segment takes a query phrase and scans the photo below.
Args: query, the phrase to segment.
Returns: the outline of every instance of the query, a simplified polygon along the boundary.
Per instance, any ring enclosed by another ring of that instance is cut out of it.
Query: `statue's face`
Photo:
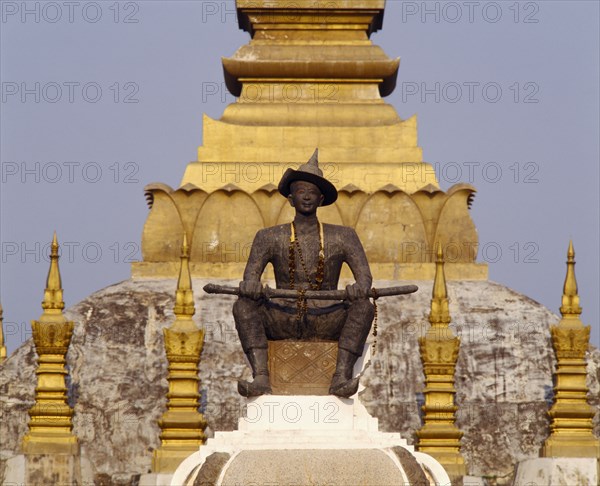
[[[292,207],[294,207],[298,213],[299,212],[304,215],[310,215],[316,213],[318,207],[322,204],[324,197],[319,189],[315,184],[305,181],[296,181],[291,184],[288,199]]]

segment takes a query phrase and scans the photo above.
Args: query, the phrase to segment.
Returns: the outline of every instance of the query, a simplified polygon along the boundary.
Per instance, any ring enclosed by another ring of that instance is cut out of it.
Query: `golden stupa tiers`
[[[167,409],[158,422],[161,432],[161,446],[153,452],[152,470],[158,473],[173,473],[182,461],[199,448],[207,440],[204,433],[207,423],[202,414],[198,411],[200,395],[198,369],[204,342],[204,330],[198,328],[192,319],[195,309],[189,264],[189,249],[184,235],[180,261],[180,268],[174,307],[175,321],[169,328],[165,328],[163,332],[169,372],[168,377]]]
[[[133,264],[133,276],[166,276],[176,274],[181,235],[185,231],[191,246],[191,271],[196,276],[239,278],[243,271],[253,237],[259,229],[291,221],[294,211],[276,189],[284,170],[305,163],[317,147],[324,175],[340,190],[337,203],[319,210],[319,217],[325,222],[355,227],[365,249],[376,279],[433,279],[436,241],[441,242],[447,255],[452,255],[447,268],[448,278],[487,279],[487,266],[475,263],[479,237],[468,212],[475,190],[470,184],[457,184],[445,192],[440,190],[432,165],[423,162],[422,149],[418,146],[416,115],[403,121],[393,107],[382,100],[395,89],[400,60],[391,58],[370,40],[370,34],[383,27],[384,0],[345,0],[337,3],[314,0],[237,0],[239,26],[250,34],[252,39],[231,57],[222,59],[226,86],[239,99],[227,107],[219,120],[203,116],[203,144],[198,150],[198,160],[188,164],[179,190],[157,182],[145,188],[151,211],[145,225],[142,241],[143,262]]]
[[[413,192],[429,183],[436,184],[434,170],[422,163],[422,149],[417,146],[416,120],[402,121],[392,106],[383,102],[382,97],[391,93],[395,85],[400,59],[390,59],[368,36],[382,26],[384,1],[357,1],[335,2],[337,9],[327,8],[333,2],[315,2],[263,1],[243,0],[237,2],[241,28],[253,35],[250,43],[242,47],[230,58],[223,58],[226,86],[239,101],[228,106],[219,121],[204,117],[204,145],[198,149],[198,162],[189,164],[181,184],[191,183],[211,191],[232,182],[249,193],[266,184],[278,181],[286,165],[297,165],[306,161],[315,147],[319,146],[322,165],[333,164],[327,177],[334,177],[339,188],[352,183],[367,192],[374,192],[392,181],[402,181],[398,188]],[[276,163],[275,171],[262,170],[259,177],[239,177],[222,166],[218,177],[206,177],[216,163]],[[368,173],[362,172],[366,161],[370,161]]]
[[[600,440],[593,435],[593,426],[594,410],[587,402],[588,389],[587,384],[586,354],[589,344],[590,326],[584,326],[580,318],[582,311],[580,306],[575,271],[575,252],[571,241],[568,248],[567,271],[563,289],[562,304],[560,308],[562,318],[558,324],[550,328],[553,346],[556,354],[557,364],[555,375],[555,402],[549,412],[551,419],[551,434],[545,443],[541,453],[545,457],[590,457],[600,459]]]
[[[59,257],[57,237],[55,232],[51,246],[50,265],[42,306],[43,313],[38,321],[32,321],[32,333],[36,351],[38,355],[37,384],[35,391],[35,403],[29,411],[30,419],[28,432],[23,439],[23,451],[27,454],[64,454],[73,455],[79,453],[78,440],[72,432],[72,423],[73,409],[68,405],[66,379],[68,373],[66,369],[66,356],[74,328],[74,323],[66,320],[64,314],[63,292],[58,262]]]
[[[417,431],[418,441],[418,450],[436,458],[452,478],[460,478],[467,473],[465,462],[460,450],[461,446],[460,441],[463,433],[455,424],[457,408],[455,401],[454,375],[460,346],[460,339],[455,337],[449,325],[451,321],[444,269],[444,263],[441,245],[438,245],[435,277],[433,287],[429,319],[431,326],[425,337],[419,339],[420,352],[425,376],[425,403],[422,409],[424,413],[424,426]]]

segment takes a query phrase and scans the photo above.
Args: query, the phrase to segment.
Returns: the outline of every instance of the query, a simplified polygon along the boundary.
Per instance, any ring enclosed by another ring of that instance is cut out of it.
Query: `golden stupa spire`
[[[563,317],[569,319],[578,319],[582,311],[579,301],[578,289],[575,274],[575,254],[572,239],[569,243],[567,255],[567,271],[563,288],[563,293],[560,311]]]
[[[174,308],[175,320],[171,326],[163,330],[164,340],[169,372],[168,377],[169,390],[167,394],[167,409],[158,422],[161,431],[160,436],[161,446],[153,453],[152,470],[157,473],[173,473],[182,461],[201,446],[207,440],[204,431],[208,423],[198,410],[200,398],[199,364],[204,342],[204,330],[198,328],[192,319],[195,309],[189,265],[189,250],[186,237],[184,233],[180,262],[180,269]]]
[[[62,312],[64,307],[62,286],[58,262],[59,257],[57,237],[55,232],[51,246],[50,265],[42,304],[43,312],[38,321],[32,321],[32,333],[36,351],[38,355],[37,373],[37,386],[35,390],[35,403],[29,411],[30,419],[29,430],[23,439],[23,449],[26,454],[60,453],[73,454],[78,453],[78,442],[72,431],[72,423],[73,409],[68,405],[66,379],[68,372],[66,368],[66,357],[74,328],[74,323],[66,320]]]
[[[600,458],[600,442],[593,434],[594,409],[588,404],[587,397],[589,390],[587,383],[587,371],[586,354],[589,344],[590,326],[584,326],[579,317],[582,311],[580,305],[574,268],[575,264],[575,254],[572,241],[570,241],[567,256],[567,270],[563,290],[562,303],[560,310],[562,317],[558,325],[550,327],[553,347],[556,355],[557,363],[554,379],[555,402],[549,412],[551,419],[551,433],[542,450],[542,455],[546,457],[589,457]]]
[[[429,319],[431,326],[424,337],[419,338],[420,353],[425,377],[425,403],[422,409],[424,413],[424,426],[417,432],[418,440],[418,450],[431,455],[441,463],[452,478],[458,478],[466,475],[466,467],[461,451],[460,439],[464,433],[455,425],[457,408],[455,401],[454,375],[461,340],[455,336],[449,326],[450,321],[449,304],[445,278],[442,246],[438,243],[437,247],[436,270],[432,291],[431,308]]]
[[[3,309],[1,303],[0,304],[0,364],[4,361],[7,356],[7,351],[4,340],[3,327]]]
[[[42,308],[44,311],[44,315],[58,315],[62,316],[62,310],[64,309],[63,292],[59,267],[58,263],[59,255],[58,251],[59,249],[56,232],[54,232],[51,248],[50,259],[50,266],[46,282],[46,287],[44,292],[44,296],[42,304]]]
[[[183,235],[183,241],[180,259],[180,269],[175,300],[174,313],[178,318],[183,317],[191,318],[195,313],[195,309],[189,264],[189,248],[187,242],[187,237],[185,233]]]
[[[439,327],[450,323],[449,302],[447,295],[447,290],[444,269],[444,263],[442,247],[441,243],[438,243],[437,248],[435,275],[432,293],[431,308],[429,318],[429,320],[432,326]]]

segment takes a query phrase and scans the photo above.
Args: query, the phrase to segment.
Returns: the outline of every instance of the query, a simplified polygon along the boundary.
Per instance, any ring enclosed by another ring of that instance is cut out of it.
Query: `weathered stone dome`
[[[150,470],[153,449],[159,447],[158,419],[165,409],[167,386],[167,362],[164,351],[162,329],[174,321],[172,310],[176,283],[175,279],[127,280],[97,292],[65,312],[76,324],[68,355],[70,404],[75,408],[74,432],[79,439],[83,455],[89,459],[92,470],[87,472],[98,480],[112,478],[126,481]],[[495,477],[500,484],[510,481],[516,462],[536,456],[549,433],[548,409],[552,400],[552,373],[555,362],[548,326],[557,323],[559,318],[537,302],[491,281],[448,281],[452,327],[462,340],[456,374],[457,425],[463,430],[462,449],[470,475]],[[361,398],[372,415],[379,418],[381,431],[400,432],[411,444],[421,423],[420,410],[424,381],[417,338],[426,333],[432,282],[413,282],[421,288],[416,294],[378,300],[378,331],[376,352],[362,380],[367,388]],[[201,364],[202,408],[211,430],[233,430],[242,410],[243,401],[236,393],[236,379],[249,374],[230,312],[234,297],[206,295],[201,289],[206,281],[194,278],[197,314],[194,319],[207,329]],[[0,483],[4,477],[6,460],[20,452],[20,443],[27,429],[28,411],[34,402],[36,352],[32,340],[27,341],[0,366],[0,438]],[[600,409],[600,351],[591,347],[588,353],[588,381],[590,402],[596,410]],[[400,282],[378,281],[376,287],[396,285]],[[600,413],[594,421],[596,436],[600,431]]]

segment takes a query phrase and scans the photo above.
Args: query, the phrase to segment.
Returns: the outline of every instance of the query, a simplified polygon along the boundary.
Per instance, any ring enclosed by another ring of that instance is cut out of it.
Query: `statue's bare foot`
[[[353,368],[359,356],[343,348],[339,348],[338,353],[335,374],[334,372],[329,390],[330,394],[344,398],[348,398],[356,393],[358,389],[359,377],[353,378]]]
[[[238,393],[245,397],[254,397],[272,393],[269,377],[268,375],[257,375],[252,383],[245,380],[238,380]]]
[[[359,382],[359,377],[343,381],[343,378],[338,381],[334,378],[329,389],[329,393],[336,396],[343,398],[348,398],[357,393]]]

